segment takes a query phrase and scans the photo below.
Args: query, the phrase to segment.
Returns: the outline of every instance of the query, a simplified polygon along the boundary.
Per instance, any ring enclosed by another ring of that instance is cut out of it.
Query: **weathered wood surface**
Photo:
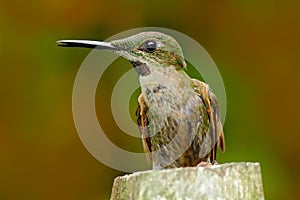
[[[170,169],[155,171],[148,171],[138,172],[120,177],[117,177],[114,181],[111,198],[111,200],[145,200],[149,199],[160,200],[173,200],[177,199],[192,200],[200,199],[235,200],[235,199],[248,200],[264,199],[263,189],[260,164],[258,163],[241,162],[243,163],[229,163],[211,166],[212,167],[193,167]]]

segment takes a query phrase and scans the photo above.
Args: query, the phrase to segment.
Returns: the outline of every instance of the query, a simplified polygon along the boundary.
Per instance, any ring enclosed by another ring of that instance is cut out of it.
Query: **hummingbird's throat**
[[[143,94],[146,102],[150,105],[159,106],[163,101],[169,105],[185,104],[186,102],[194,92],[190,82],[190,78],[187,77],[184,71],[179,71],[173,66],[168,66],[166,67],[153,65],[149,65],[146,63],[141,63],[135,66],[136,70],[139,74],[139,79]]]

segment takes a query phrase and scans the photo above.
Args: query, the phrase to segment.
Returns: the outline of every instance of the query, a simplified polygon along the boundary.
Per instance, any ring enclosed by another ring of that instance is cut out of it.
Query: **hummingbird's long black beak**
[[[58,40],[60,41],[56,41],[56,42],[58,46],[67,47],[78,47],[91,48],[95,48],[103,50],[110,50],[115,51],[119,50],[118,48],[114,46],[109,42],[92,41],[90,40]]]

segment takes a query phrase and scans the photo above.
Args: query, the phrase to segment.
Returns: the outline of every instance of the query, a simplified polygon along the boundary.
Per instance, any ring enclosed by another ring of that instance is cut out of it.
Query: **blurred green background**
[[[300,23],[299,3],[295,1],[197,1],[188,0],[184,1],[112,1],[86,0],[44,1],[32,0],[30,1],[1,1],[0,14],[0,60],[1,66],[0,93],[0,200],[19,199],[109,199],[113,178],[124,173],[105,166],[91,156],[82,144],[76,132],[72,117],[72,87],[78,68],[90,50],[84,49],[68,49],[56,47],[55,41],[59,39],[95,39],[102,40],[120,32],[133,28],[148,26],[164,27],[179,31],[197,40],[210,54],[219,68],[226,86],[228,107],[225,128],[227,150],[225,154],[218,154],[218,162],[247,161],[257,161],[261,163],[266,199],[295,199],[299,194],[299,185],[300,173],[298,167],[300,163],[299,105]],[[108,116],[100,122],[111,134],[107,136],[120,147],[133,151],[141,151],[141,144],[139,140],[131,138],[119,130],[113,120],[110,109],[110,98],[112,86],[123,73],[130,69],[130,64],[119,58],[106,72],[106,76],[99,83],[102,89],[97,92],[97,112]],[[134,112],[134,104],[129,107]]]

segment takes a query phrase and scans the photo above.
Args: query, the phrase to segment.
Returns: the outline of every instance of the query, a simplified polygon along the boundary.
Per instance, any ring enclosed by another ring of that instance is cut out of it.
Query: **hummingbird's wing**
[[[208,116],[209,116],[210,128],[210,136],[211,134],[213,140],[213,144],[218,144],[215,146],[219,146],[224,153],[225,149],[225,143],[223,129],[222,124],[220,120],[219,104],[215,95],[211,90],[207,84],[198,80],[194,79],[192,79],[194,86],[194,90],[200,95],[207,110]],[[216,160],[215,159],[216,153],[216,148],[213,148],[211,153],[212,161]]]
[[[152,159],[151,152],[151,144],[150,131],[148,125],[149,125],[148,114],[148,108],[144,100],[143,94],[140,94],[139,98],[138,99],[138,107],[136,111],[137,121],[140,131],[142,135],[144,151],[147,153],[147,159],[150,161]]]

